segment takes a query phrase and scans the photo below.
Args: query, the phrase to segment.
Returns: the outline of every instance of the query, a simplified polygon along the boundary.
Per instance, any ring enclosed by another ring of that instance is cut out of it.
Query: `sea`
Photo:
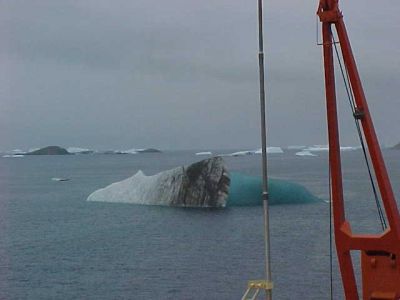
[[[99,188],[131,176],[140,170],[149,175],[178,166],[192,163],[205,158],[195,155],[196,151],[168,151],[161,153],[144,153],[133,155],[28,156],[20,158],[0,158],[0,299],[241,299],[246,289],[248,280],[264,278],[264,237],[263,210],[261,206],[233,207],[222,209],[192,209],[113,203],[86,202],[88,195]],[[334,299],[344,299],[334,247],[331,278],[330,256],[329,185],[327,151],[315,152],[316,157],[298,157],[295,150],[286,150],[281,154],[271,154],[268,158],[269,177],[300,183],[321,199],[318,203],[287,205],[275,205],[270,208],[271,259],[274,299],[331,299],[331,286]],[[342,152],[346,214],[355,233],[380,233],[380,222],[361,149]],[[229,170],[251,175],[261,175],[261,155],[224,157]],[[395,194],[400,200],[400,151],[383,150]],[[356,271],[359,275],[359,252],[353,254]],[[51,178],[69,178],[69,181],[56,181]],[[234,150],[213,152],[226,153]]]

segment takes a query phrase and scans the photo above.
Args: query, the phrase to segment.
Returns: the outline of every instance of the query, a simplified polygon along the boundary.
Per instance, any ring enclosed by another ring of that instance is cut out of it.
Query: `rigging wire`
[[[358,135],[361,145],[363,152],[364,159],[368,170],[369,177],[373,192],[378,212],[380,222],[383,230],[387,229],[387,225],[381,204],[379,200],[377,190],[373,178],[370,165],[367,154],[364,140],[360,126],[359,121],[354,117],[354,119]],[[343,64],[340,58],[336,43],[333,43],[336,54],[337,59],[340,67],[341,73],[345,87],[350,106],[353,114],[355,117],[356,110],[356,106],[353,93],[350,82],[348,71],[346,66],[346,77],[344,71]]]

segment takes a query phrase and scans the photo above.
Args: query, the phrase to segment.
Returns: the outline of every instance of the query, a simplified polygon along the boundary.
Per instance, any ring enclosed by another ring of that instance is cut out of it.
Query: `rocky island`
[[[57,146],[48,146],[31,152],[26,153],[25,155],[69,155],[72,153],[70,153],[65,149],[61,147]]]

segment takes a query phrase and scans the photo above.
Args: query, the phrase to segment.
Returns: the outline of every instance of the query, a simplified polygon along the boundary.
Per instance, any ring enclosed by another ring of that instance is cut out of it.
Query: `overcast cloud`
[[[259,122],[256,1],[208,0],[203,1],[93,0],[72,1],[42,0],[34,1],[2,0],[0,4],[0,63],[0,150],[36,147],[48,145],[77,146],[103,149],[112,148],[153,147],[165,149],[259,148]],[[274,146],[326,144],[326,126],[321,48],[316,45],[316,1],[291,1],[265,0],[265,17],[266,73],[269,144]],[[400,141],[400,18],[400,0],[342,0],[341,6],[377,131],[382,143],[390,145]],[[339,93],[343,145],[357,145],[354,127],[343,91]]]

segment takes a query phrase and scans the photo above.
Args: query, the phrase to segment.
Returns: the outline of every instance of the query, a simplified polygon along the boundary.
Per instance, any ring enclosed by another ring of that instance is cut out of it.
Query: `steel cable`
[[[364,140],[360,126],[358,121],[354,116],[354,119],[357,130],[358,135],[363,152],[364,159],[368,170],[369,177],[373,192],[378,212],[380,222],[383,230],[387,229],[387,224],[385,218],[379,199],[376,187],[373,178],[370,165],[367,154]],[[341,73],[345,87],[346,92],[353,115],[353,117],[356,111],[356,106],[350,82],[348,71],[346,66],[346,77],[344,70],[336,44],[337,43],[333,43],[335,50],[337,59],[340,67]]]

